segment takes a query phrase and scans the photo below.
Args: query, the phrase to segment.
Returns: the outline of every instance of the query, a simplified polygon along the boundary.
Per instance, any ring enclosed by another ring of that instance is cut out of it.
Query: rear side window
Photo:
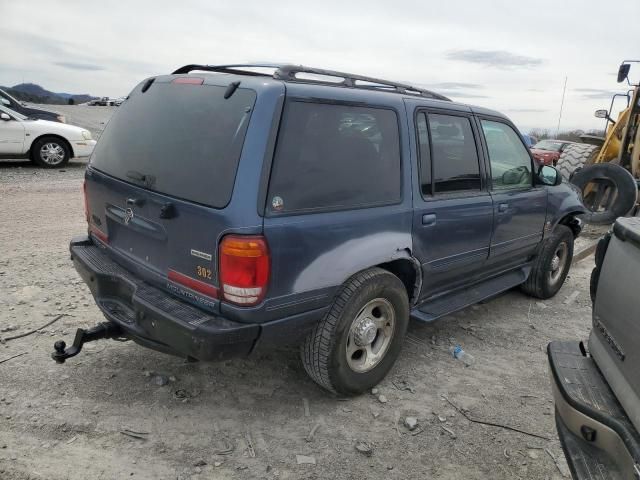
[[[96,147],[90,164],[100,171],[151,190],[217,208],[223,208],[229,202],[247,127],[256,96],[255,91],[240,88],[228,99],[222,98],[227,87],[166,83],[155,81],[144,94],[137,88],[120,107],[109,122]]]
[[[401,183],[400,150],[397,115],[392,110],[344,105],[292,101],[287,104],[280,129],[269,187],[269,209],[274,212],[311,211],[315,210],[377,205],[394,203],[400,201]]]
[[[474,135],[471,127],[470,120],[466,117],[438,114],[426,114],[420,113],[417,120],[420,156],[420,168],[421,188],[423,195],[463,191],[479,191],[481,187],[481,182],[479,162]],[[430,136],[430,143],[426,136],[428,132]]]
[[[493,188],[497,190],[532,187],[532,162],[528,152],[517,133],[510,126],[500,122],[481,120],[482,128],[486,141],[489,155]]]

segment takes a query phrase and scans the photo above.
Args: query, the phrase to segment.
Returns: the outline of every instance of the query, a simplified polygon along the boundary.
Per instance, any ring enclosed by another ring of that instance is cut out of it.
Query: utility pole
[[[566,75],[565,78],[562,96],[557,127],[556,132],[555,138],[558,138],[560,128],[564,102],[566,90],[567,81],[568,77]]]

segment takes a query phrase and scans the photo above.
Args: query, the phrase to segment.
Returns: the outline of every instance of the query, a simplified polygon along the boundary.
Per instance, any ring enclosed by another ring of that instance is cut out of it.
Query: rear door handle
[[[436,224],[436,214],[424,214],[422,217],[422,222],[423,226],[431,226]]]
[[[508,209],[508,204],[506,203],[500,203],[498,207],[498,212],[502,213],[507,211]]]
[[[139,198],[127,198],[126,200],[126,204],[130,206],[141,206],[144,204],[144,200]]]

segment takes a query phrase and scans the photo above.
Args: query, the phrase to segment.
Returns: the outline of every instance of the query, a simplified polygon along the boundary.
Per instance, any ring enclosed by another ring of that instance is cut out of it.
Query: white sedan
[[[45,168],[55,168],[64,165],[73,157],[85,157],[91,155],[96,143],[89,131],[78,126],[44,120],[32,119],[0,105],[0,158],[29,158],[36,164]]]

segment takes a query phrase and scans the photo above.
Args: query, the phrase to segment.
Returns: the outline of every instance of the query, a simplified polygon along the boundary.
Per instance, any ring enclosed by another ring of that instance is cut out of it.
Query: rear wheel
[[[409,314],[409,305],[407,293],[403,284],[395,275],[379,268],[373,268],[353,276],[342,288],[329,311],[308,336],[302,345],[301,354],[304,368],[314,381],[329,391],[347,395],[362,393],[379,383],[386,375],[399,355],[408,324]]]
[[[532,296],[543,299],[547,299],[552,297],[559,291],[565,280],[570,268],[573,256],[574,239],[573,234],[570,228],[563,225],[557,225],[552,234],[545,240],[539,255],[536,259],[529,276],[525,283],[521,287],[524,292]]]
[[[568,182],[575,172],[584,166],[593,163],[599,152],[600,148],[594,145],[588,144],[569,144],[563,151],[556,164],[557,169]]]
[[[56,168],[65,165],[70,160],[70,148],[66,142],[56,137],[43,137],[32,144],[31,153],[31,160],[37,165],[44,168]]]

